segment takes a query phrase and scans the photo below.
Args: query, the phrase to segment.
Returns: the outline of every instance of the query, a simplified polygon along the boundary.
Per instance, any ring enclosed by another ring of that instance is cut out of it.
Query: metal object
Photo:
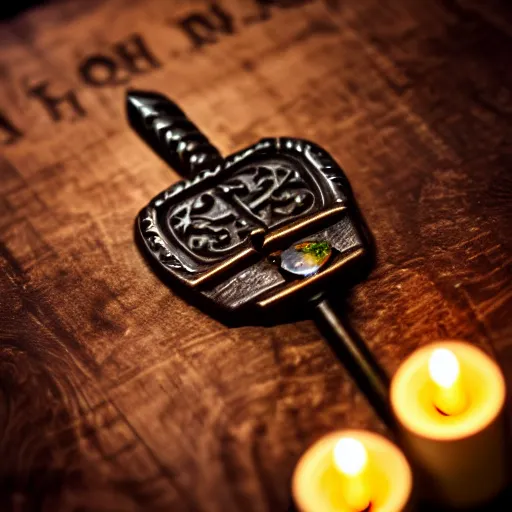
[[[127,97],[127,113],[130,124],[155,152],[186,178],[157,195],[138,215],[136,225],[137,237],[154,268],[175,289],[198,306],[230,325],[267,324],[304,315],[304,309],[312,308],[320,326],[345,365],[384,420],[390,424],[387,408],[387,378],[364,345],[338,318],[324,296],[331,290],[348,290],[349,286],[365,276],[374,261],[371,238],[354,200],[348,180],[341,169],[327,152],[309,141],[291,138],[268,138],[225,158],[173,102],[158,94],[129,90]]]

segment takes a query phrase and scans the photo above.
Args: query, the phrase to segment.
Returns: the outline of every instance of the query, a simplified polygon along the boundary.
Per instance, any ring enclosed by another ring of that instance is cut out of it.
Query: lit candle
[[[392,380],[390,394],[392,408],[398,421],[404,448],[413,465],[418,471],[418,487],[427,500],[449,507],[469,507],[482,504],[491,499],[507,484],[507,471],[505,443],[504,407],[506,395],[505,381],[496,363],[481,350],[467,343],[451,341],[426,346],[413,353],[400,367]]]
[[[404,512],[408,510],[412,486],[412,477],[409,465],[402,453],[394,444],[378,434],[359,430],[346,430],[332,433],[322,438],[307,450],[298,463],[293,476],[292,489],[294,499],[299,512],[361,512],[365,511],[378,512]]]
[[[340,487],[341,495],[348,508],[357,512],[363,511],[368,509],[371,503],[371,497],[370,484],[368,481],[368,457],[367,452],[363,444],[358,440],[351,437],[343,437],[337,441],[334,448],[333,455],[334,464],[340,475]]]

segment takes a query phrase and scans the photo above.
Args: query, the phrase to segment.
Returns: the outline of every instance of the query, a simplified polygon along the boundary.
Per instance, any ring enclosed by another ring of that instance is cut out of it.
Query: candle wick
[[[361,512],[371,512],[372,506],[372,502],[370,502],[366,508],[360,511]]]
[[[450,415],[446,413],[439,408],[435,405],[434,404],[435,409],[442,415],[446,417],[450,416]]]

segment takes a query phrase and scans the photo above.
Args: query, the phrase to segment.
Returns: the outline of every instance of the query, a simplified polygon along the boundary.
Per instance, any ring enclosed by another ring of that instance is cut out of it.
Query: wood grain
[[[34,9],[1,25],[0,111],[19,134],[0,129],[3,145],[0,163],[0,335],[0,509],[17,511],[250,511],[285,510],[290,501],[289,484],[294,465],[311,441],[340,426],[384,429],[309,321],[267,328],[228,329],[181,301],[150,272],[133,241],[133,220],[141,206],[178,178],[129,129],[123,113],[126,87],[156,90],[175,99],[224,153],[232,152],[265,136],[285,135],[308,138],[325,147],[345,169],[378,244],[378,265],[368,280],[351,291],[346,312],[390,373],[414,348],[439,338],[464,338],[495,354],[512,381],[512,138],[512,16],[504,1],[453,0],[380,2],[376,0],[287,2],[220,1],[222,30],[211,33],[199,48],[183,29],[183,21],[196,13],[211,13],[211,5],[205,1],[137,0],[76,0]],[[80,77],[80,65],[96,54],[120,63],[118,44],[139,33],[159,64],[135,70],[118,65],[118,83],[92,87]],[[56,96],[73,90],[82,110],[61,103],[62,118],[55,122],[44,103],[26,91],[45,81]]]

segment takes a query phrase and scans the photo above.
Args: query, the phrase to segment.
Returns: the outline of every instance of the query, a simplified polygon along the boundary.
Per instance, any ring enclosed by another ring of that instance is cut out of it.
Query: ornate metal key
[[[354,200],[348,180],[341,169],[327,152],[309,141],[289,138],[266,139],[225,158],[174,103],[159,94],[131,90],[127,96],[127,113],[130,124],[157,153],[185,178],[159,194],[138,214],[135,231],[150,261],[163,279],[196,304],[230,325],[271,323],[295,317],[309,305],[331,345],[383,419],[388,422],[387,399],[388,379],[359,338],[343,324],[325,297],[332,292],[342,294],[344,290],[367,272],[373,260],[371,239]]]

